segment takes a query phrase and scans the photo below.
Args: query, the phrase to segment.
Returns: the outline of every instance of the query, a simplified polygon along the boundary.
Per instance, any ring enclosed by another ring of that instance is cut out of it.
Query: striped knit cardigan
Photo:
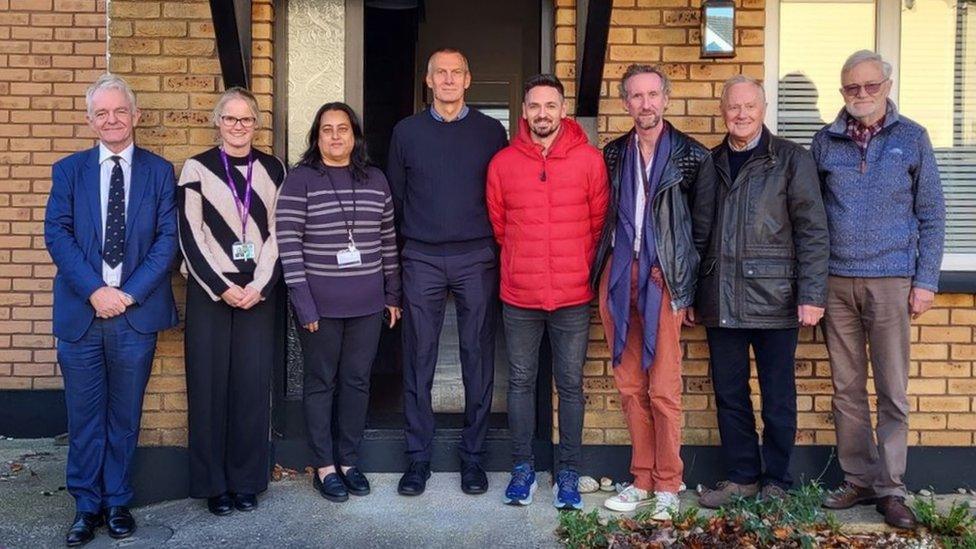
[[[194,278],[214,301],[220,300],[221,296],[231,285],[250,286],[267,296],[280,276],[275,230],[275,213],[278,191],[285,177],[285,165],[274,156],[253,149],[252,195],[248,217],[246,241],[255,243],[255,260],[233,260],[232,245],[242,239],[242,223],[233,194],[227,183],[226,171],[218,148],[214,147],[187,160],[183,167],[177,190],[180,243],[184,258],[181,272]],[[229,157],[232,178],[239,197],[244,200],[248,158]]]

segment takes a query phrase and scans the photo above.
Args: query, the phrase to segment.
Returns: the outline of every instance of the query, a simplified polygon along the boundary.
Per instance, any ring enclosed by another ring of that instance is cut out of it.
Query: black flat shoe
[[[339,503],[347,501],[349,497],[348,491],[342,481],[336,473],[327,474],[324,479],[320,479],[317,471],[313,473],[313,487],[326,499],[333,502]]]
[[[364,496],[370,494],[370,485],[367,478],[355,467],[352,467],[344,473],[338,468],[338,474],[345,485],[349,493],[358,496]]]
[[[124,506],[109,507],[106,511],[106,522],[109,535],[114,539],[122,539],[130,536],[136,531],[136,523],[128,508]]]
[[[103,524],[103,516],[99,513],[77,512],[74,521],[66,535],[65,541],[68,547],[77,547],[86,544],[95,538],[95,530]]]
[[[401,478],[398,484],[398,494],[406,496],[414,496],[421,495],[425,490],[427,480],[431,477],[430,465],[428,461],[418,461],[411,463],[409,468]]]
[[[238,511],[245,512],[249,512],[257,509],[258,502],[255,494],[243,494],[235,493],[233,496],[234,506]]]
[[[213,514],[217,516],[224,516],[228,515],[233,511],[234,503],[231,497],[226,493],[217,496],[208,498],[207,503],[208,510]]]
[[[486,473],[479,463],[473,462],[462,462],[461,475],[461,488],[464,493],[471,495],[476,495],[485,493],[488,489],[488,481]]]

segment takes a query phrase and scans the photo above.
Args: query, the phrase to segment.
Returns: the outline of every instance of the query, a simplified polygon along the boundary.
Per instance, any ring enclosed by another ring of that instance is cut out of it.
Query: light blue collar
[[[467,105],[463,105],[458,114],[456,118],[455,118],[449,122],[444,119],[444,117],[437,112],[433,104],[431,104],[429,110],[430,114],[435,120],[439,122],[443,122],[447,123],[460,121],[466,117],[470,110]]]

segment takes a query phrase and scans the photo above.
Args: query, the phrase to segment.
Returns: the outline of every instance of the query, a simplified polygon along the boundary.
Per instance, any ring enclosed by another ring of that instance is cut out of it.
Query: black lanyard
[[[347,231],[347,234],[350,245],[355,245],[353,234],[357,210],[356,189],[351,187],[352,199],[352,215],[350,219],[347,215],[344,204],[336,188],[328,167],[324,167],[323,172],[327,179],[338,203],[340,209],[342,220]]]

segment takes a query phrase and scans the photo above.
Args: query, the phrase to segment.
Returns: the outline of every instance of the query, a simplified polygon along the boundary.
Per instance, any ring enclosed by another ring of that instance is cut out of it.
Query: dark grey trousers
[[[538,370],[540,344],[544,330],[548,329],[553,358],[553,375],[558,394],[559,450],[559,469],[578,469],[580,458],[584,413],[583,372],[588,340],[590,312],[588,304],[562,308],[551,312],[535,309],[527,309],[503,304],[503,315],[507,352],[509,363],[508,415],[514,463],[532,462],[532,440],[536,425],[536,385]]]

